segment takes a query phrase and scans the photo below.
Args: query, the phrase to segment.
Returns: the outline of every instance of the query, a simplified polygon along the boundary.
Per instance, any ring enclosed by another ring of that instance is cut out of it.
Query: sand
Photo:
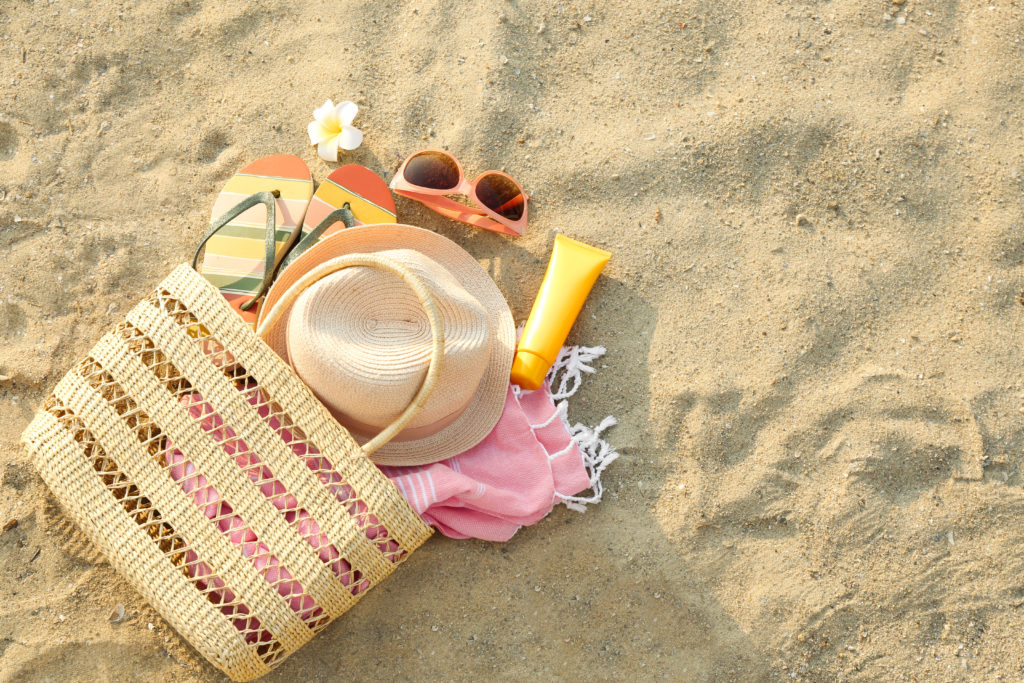
[[[621,421],[608,435],[623,455],[608,471],[606,501],[582,515],[562,508],[504,545],[437,538],[267,680],[475,679],[870,680],[1020,680],[1024,608],[1024,435],[1022,94],[1024,9],[1011,0],[875,2],[592,2],[381,0],[354,2],[191,0],[112,2],[5,0],[0,12],[0,524],[0,680],[212,680],[218,676],[109,566],[65,520],[18,445],[19,434],[52,385],[129,306],[191,252],[221,185],[244,163],[272,152],[300,153],[320,180],[330,171],[304,137],[313,109],[328,98],[355,100],[366,143],[345,158],[389,177],[407,153],[428,145],[457,153],[470,174],[499,167],[519,177],[533,197],[529,232],[517,240],[464,227],[400,198],[399,218],[453,238],[491,268],[519,320],[527,315],[556,230],[615,252],[570,339],[609,349],[570,417],[593,425],[610,412]]]

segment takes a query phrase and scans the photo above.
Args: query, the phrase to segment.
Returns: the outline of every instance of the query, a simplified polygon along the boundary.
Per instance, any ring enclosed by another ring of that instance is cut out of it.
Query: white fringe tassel
[[[556,415],[560,416],[582,453],[590,481],[591,496],[565,496],[555,493],[569,509],[579,512],[585,512],[587,504],[599,504],[603,495],[602,473],[619,455],[612,445],[600,437],[603,431],[617,424],[617,419],[610,415],[593,428],[580,424],[570,425],[567,418],[567,399],[573,396],[581,386],[584,374],[592,374],[596,372],[591,363],[605,354],[605,347],[564,346],[547,375],[552,391],[552,398],[556,403]]]

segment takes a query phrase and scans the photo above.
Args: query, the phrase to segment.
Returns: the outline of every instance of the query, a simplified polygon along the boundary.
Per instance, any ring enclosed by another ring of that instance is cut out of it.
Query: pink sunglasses
[[[480,228],[515,236],[522,235],[526,228],[528,195],[514,179],[500,171],[486,171],[471,182],[467,180],[460,164],[454,156],[445,151],[426,149],[414,153],[405,160],[389,185],[395,193],[418,201],[439,214]],[[443,195],[456,194],[468,197],[476,206],[466,206]]]

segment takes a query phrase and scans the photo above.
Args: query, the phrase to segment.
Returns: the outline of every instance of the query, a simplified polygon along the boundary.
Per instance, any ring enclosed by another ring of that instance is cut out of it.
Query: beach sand
[[[365,164],[389,179],[405,155],[424,146],[442,146],[459,156],[470,175],[500,167],[521,180],[532,197],[530,230],[519,240],[468,228],[399,198],[399,218],[455,239],[491,269],[520,321],[529,313],[556,230],[615,253],[569,340],[609,349],[573,405],[571,419],[594,425],[609,413],[621,420],[607,435],[623,455],[607,472],[605,501],[582,515],[562,508],[504,545],[433,538],[377,589],[266,680],[480,679],[607,680],[1020,680],[1024,666],[1024,475],[1024,305],[1022,95],[1024,8],[1012,1],[800,2],[767,0],[642,2],[186,0],[118,2],[4,0],[0,10],[0,376],[0,680],[210,680],[219,677],[106,563],[62,515],[18,444],[19,434],[52,386],[131,305],[192,252],[220,187],[242,164],[272,152],[300,153],[320,181],[332,169],[307,145],[306,124],[326,98],[355,100],[366,142],[342,161]]]

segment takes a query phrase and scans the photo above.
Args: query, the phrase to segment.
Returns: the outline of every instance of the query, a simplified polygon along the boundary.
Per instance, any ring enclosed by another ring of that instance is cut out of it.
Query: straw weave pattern
[[[264,675],[350,607],[427,539],[431,532],[395,488],[283,361],[238,317],[215,288],[184,264],[173,272],[60,381],[22,437],[40,473],[65,510],[111,562],[184,638],[235,681],[249,680]]]

